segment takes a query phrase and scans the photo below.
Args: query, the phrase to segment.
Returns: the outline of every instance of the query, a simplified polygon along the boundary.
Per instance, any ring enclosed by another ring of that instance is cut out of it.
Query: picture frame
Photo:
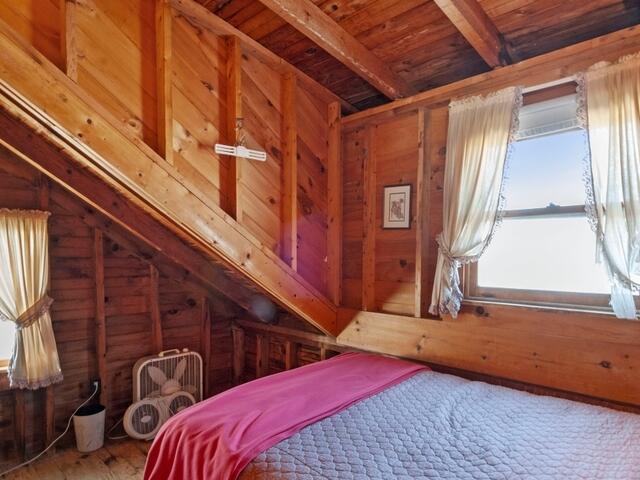
[[[385,186],[383,190],[383,229],[411,229],[411,184],[402,184],[400,185],[393,185]]]

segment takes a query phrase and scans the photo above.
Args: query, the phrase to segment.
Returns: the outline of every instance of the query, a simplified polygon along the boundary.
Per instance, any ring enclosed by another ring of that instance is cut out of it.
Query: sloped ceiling
[[[424,91],[490,70],[490,68],[433,0],[311,0],[325,13],[378,57],[417,91]],[[640,23],[640,1],[627,0],[476,0],[502,36],[513,61],[522,60]],[[257,0],[197,0],[206,7],[315,79],[360,110],[386,103],[389,99]]]

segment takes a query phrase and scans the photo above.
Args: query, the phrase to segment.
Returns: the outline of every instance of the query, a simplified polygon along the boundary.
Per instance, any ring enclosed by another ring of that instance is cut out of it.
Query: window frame
[[[462,280],[464,303],[492,303],[509,304],[526,307],[543,307],[567,310],[581,310],[612,313],[612,309],[609,303],[611,294],[554,291],[511,288],[483,287],[478,285],[478,262],[473,262],[462,267]],[[577,216],[586,216],[585,205],[558,206],[552,205],[542,208],[507,210],[504,214],[505,218],[541,218]],[[576,93],[576,83],[572,81],[524,94],[523,105],[529,105]],[[636,306],[640,311],[640,299],[636,298]]]
[[[596,309],[606,311],[611,311],[609,304],[610,294],[559,291],[490,287],[484,287],[477,284],[478,273],[478,262],[474,262],[463,267],[463,278],[464,298],[470,300],[520,304],[532,306],[562,307],[576,309]],[[586,217],[585,205],[571,205],[569,206],[547,206],[549,207],[505,211],[504,218],[551,218]]]

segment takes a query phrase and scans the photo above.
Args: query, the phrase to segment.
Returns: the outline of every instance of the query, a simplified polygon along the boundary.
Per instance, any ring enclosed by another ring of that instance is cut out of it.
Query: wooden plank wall
[[[282,160],[282,149],[283,107],[280,75],[254,57],[243,54],[241,64],[242,112],[247,135],[247,143],[250,148],[258,148],[267,152],[267,161],[263,163],[239,160],[242,166],[242,170],[238,195],[242,203],[242,210],[239,221],[255,233],[264,245],[274,251],[279,251],[280,235],[280,224]]]
[[[37,9],[28,2],[11,2],[0,7],[0,19],[15,28],[23,40],[36,48],[70,77],[108,112],[130,136],[159,153],[175,170],[180,182],[206,204],[222,207],[256,238],[261,249],[269,250],[289,262],[283,246],[283,154],[286,126],[291,119],[295,127],[293,135],[299,139],[292,155],[299,164],[294,186],[296,200],[291,208],[294,221],[300,224],[292,246],[301,259],[298,274],[322,294],[327,295],[327,180],[329,129],[327,92],[320,95],[308,79],[298,82],[291,104],[296,106],[286,111],[282,91],[283,71],[235,37],[218,36],[210,29],[194,25],[193,21],[160,0],[107,1],[46,0]],[[233,143],[229,129],[236,119],[241,118],[243,128],[238,137],[245,137],[249,147],[265,150],[269,157],[265,163],[219,156],[213,152],[215,142]],[[239,58],[237,92],[230,96],[228,73],[231,63],[237,61],[228,51],[234,40],[240,52]],[[230,98],[238,100],[237,104],[229,105]],[[83,133],[79,129],[77,135],[83,140]]]
[[[297,174],[298,225],[297,229],[298,243],[298,270],[303,277],[307,279],[322,292],[327,292],[327,246],[328,176],[327,172],[328,162],[329,128],[328,109],[326,104],[313,96],[310,92],[298,88],[296,105],[297,127],[298,131],[297,148],[298,163]]]
[[[0,208],[40,208],[44,196],[52,213],[49,223],[51,275],[50,294],[54,300],[51,314],[65,381],[53,387],[53,431],[57,434],[63,430],[71,413],[91,393],[91,381],[101,376],[98,355],[101,340],[99,305],[103,302],[105,359],[101,399],[107,407],[107,426],[111,425],[120,418],[131,401],[132,393],[131,368],[140,357],[156,353],[159,349],[188,348],[200,352],[207,363],[209,394],[216,393],[229,387],[232,379],[232,360],[231,321],[237,316],[238,308],[227,300],[177,275],[153,272],[181,271],[158,257],[152,265],[130,245],[124,246],[120,240],[124,234],[120,231],[99,230],[86,223],[81,213],[85,207],[79,200],[56,185],[49,185],[37,171],[24,162],[0,153]],[[0,464],[30,455],[42,448],[47,427],[47,390],[31,391],[13,391],[6,388],[6,375],[0,373]],[[156,345],[150,338],[155,311],[159,312],[160,330],[162,345]],[[158,282],[156,292],[152,287],[154,280]],[[64,441],[73,441],[70,434]]]
[[[634,32],[617,32],[603,39],[550,54],[546,63],[542,57],[484,76],[480,76],[437,89],[439,94],[419,93],[414,104],[405,99],[398,102],[399,108],[378,109],[371,115],[356,114],[357,119],[343,118],[343,157],[344,161],[343,268],[344,298],[338,324],[347,328],[337,337],[340,344],[436,363],[446,366],[632,404],[640,405],[640,391],[634,374],[640,366],[640,325],[636,322],[618,320],[610,315],[483,304],[465,306],[457,319],[434,319],[424,310],[430,301],[437,256],[436,236],[442,229],[443,192],[449,96],[478,94],[516,84],[531,82],[532,77],[547,81],[561,79],[562,74],[601,60],[615,60],[622,50],[633,50],[628,39]],[[421,161],[426,176],[422,183],[424,210],[412,212],[412,230],[382,230],[380,217],[383,185],[406,181],[413,186],[413,202],[417,197],[418,173]],[[369,201],[374,201],[375,223],[366,224],[374,215],[365,211]],[[420,262],[419,274],[415,275],[416,260]],[[372,237],[375,247],[366,246]]]
[[[224,134],[226,109],[225,88],[225,67],[227,59],[225,40],[206,31],[197,32],[184,18],[173,18],[172,25],[173,52],[172,61],[174,134],[173,141],[173,162],[177,170],[204,199],[219,205],[226,205],[227,199],[224,187],[228,172],[228,159],[219,157],[213,153],[213,147]]]
[[[157,149],[156,122],[156,67],[155,57],[147,52],[155,52],[155,29],[154,2],[147,0],[136,0],[124,2],[117,2],[106,0],[95,0],[88,2],[74,2],[76,23],[71,26],[77,49],[77,82],[112,113],[133,133],[153,148]]]
[[[61,34],[62,28],[60,2],[67,0],[49,0],[37,2],[21,1],[0,3],[0,17],[10,25],[51,61],[59,67],[64,69],[64,63],[61,46]]]
[[[410,113],[388,122],[353,129],[344,133],[343,140],[344,177],[343,210],[343,305],[360,310],[369,310],[411,315],[414,311],[416,246],[415,223],[417,218],[416,201],[417,160],[419,154],[417,113]],[[411,204],[412,228],[407,230],[382,230],[383,200],[384,186],[410,184],[412,188]]]

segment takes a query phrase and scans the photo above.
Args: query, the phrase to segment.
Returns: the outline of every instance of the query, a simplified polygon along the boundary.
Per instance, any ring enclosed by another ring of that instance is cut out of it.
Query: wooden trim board
[[[640,358],[640,346],[628,340],[640,336],[640,325],[598,315],[571,315],[566,313],[523,308],[495,307],[470,310],[465,308],[456,319],[437,320],[346,309],[339,309],[340,322],[349,324],[337,338],[338,343],[356,348],[404,357],[464,370],[577,393],[634,405],[640,405],[640,385],[637,381],[637,365]]]

